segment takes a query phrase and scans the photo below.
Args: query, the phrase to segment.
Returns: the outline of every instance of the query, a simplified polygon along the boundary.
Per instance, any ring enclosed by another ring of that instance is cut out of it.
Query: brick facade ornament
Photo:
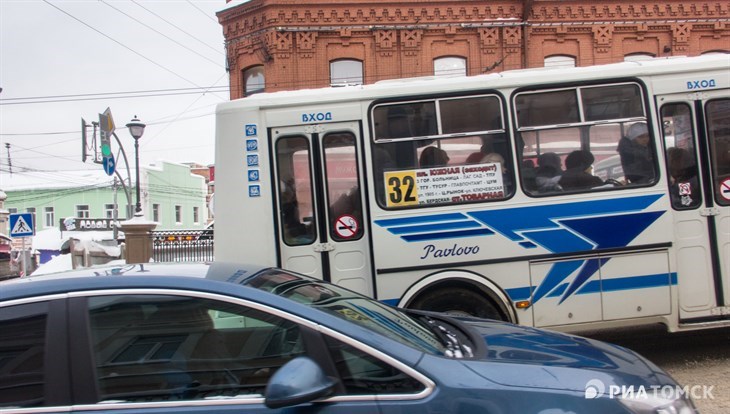
[[[687,50],[690,38],[691,26],[686,23],[681,23],[672,25],[672,37],[673,47],[674,51],[679,52],[683,52]]]
[[[494,54],[499,46],[499,28],[495,27],[490,27],[486,28],[480,28],[478,31],[480,40],[480,44],[482,49],[484,53],[490,54]]]
[[[244,96],[239,73],[249,67],[263,64],[267,90],[284,85],[292,89],[327,86],[322,79],[332,59],[355,59],[362,62],[367,83],[388,79],[432,74],[434,58],[454,55],[457,45],[469,68],[492,68],[494,63],[501,70],[543,66],[546,57],[558,54],[574,56],[580,66],[622,61],[627,55],[638,54],[669,56],[676,54],[695,56],[708,51],[730,51],[730,3],[726,0],[702,0],[691,2],[680,0],[611,0],[602,2],[547,0],[448,0],[396,0],[385,2],[343,2],[332,0],[247,0],[217,13],[225,37],[232,99]],[[285,66],[275,59],[297,60]]]
[[[376,51],[382,56],[391,56],[394,51],[396,31],[394,30],[374,30],[375,35],[375,39]]]
[[[594,48],[596,53],[606,53],[610,52],[611,46],[611,42],[613,35],[613,26],[607,26],[603,25],[601,26],[594,26],[592,31],[594,36]]]

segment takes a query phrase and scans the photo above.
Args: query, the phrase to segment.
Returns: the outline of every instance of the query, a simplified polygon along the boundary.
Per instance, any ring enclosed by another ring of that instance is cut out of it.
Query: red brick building
[[[472,0],[402,0],[398,1],[288,0],[227,0],[227,8],[217,14],[225,36],[232,100],[257,92],[320,87],[349,83],[372,83],[383,79],[447,74],[470,75],[528,67],[551,65],[585,66],[653,56],[694,55],[711,52],[730,53],[730,4],[725,0],[696,1],[656,0],[637,2],[626,0],[605,1],[515,0],[492,1]]]

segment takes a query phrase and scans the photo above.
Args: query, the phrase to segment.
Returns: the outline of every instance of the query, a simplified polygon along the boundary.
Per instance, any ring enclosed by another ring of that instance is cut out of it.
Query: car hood
[[[643,386],[674,384],[673,380],[652,363],[632,351],[619,346],[577,336],[494,321],[460,319],[485,340],[487,346],[486,355],[481,358],[462,361],[465,365],[479,375],[488,380],[506,385],[540,387],[584,391],[588,382],[592,380],[598,380],[607,387],[611,385],[626,385]]]

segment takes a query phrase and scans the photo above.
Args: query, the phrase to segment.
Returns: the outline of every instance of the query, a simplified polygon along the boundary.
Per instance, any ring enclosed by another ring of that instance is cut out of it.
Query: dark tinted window
[[[354,347],[327,336],[326,341],[347,394],[408,394],[417,393],[425,389],[423,384],[388,364]]]
[[[0,309],[0,407],[29,407],[42,406],[44,402],[44,357],[46,346],[46,331],[48,307],[46,303],[5,307]]]
[[[91,331],[101,401],[117,400],[133,402],[150,401],[190,400],[251,394],[262,394],[271,375],[286,362],[303,353],[298,325],[275,316],[256,310],[223,302],[188,297],[139,295],[135,296],[110,296],[91,298],[89,304]]]

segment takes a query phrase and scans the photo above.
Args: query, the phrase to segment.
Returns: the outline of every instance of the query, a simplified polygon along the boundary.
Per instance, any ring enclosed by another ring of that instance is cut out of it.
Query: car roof
[[[200,289],[210,285],[200,281],[205,279],[220,282],[232,283],[239,286],[243,280],[268,268],[262,266],[249,264],[221,262],[196,262],[194,263],[155,263],[112,265],[105,265],[47,274],[10,279],[0,283],[0,300],[8,300],[17,297],[33,296],[84,290],[135,287],[154,287],[171,288],[175,287],[195,289]]]

